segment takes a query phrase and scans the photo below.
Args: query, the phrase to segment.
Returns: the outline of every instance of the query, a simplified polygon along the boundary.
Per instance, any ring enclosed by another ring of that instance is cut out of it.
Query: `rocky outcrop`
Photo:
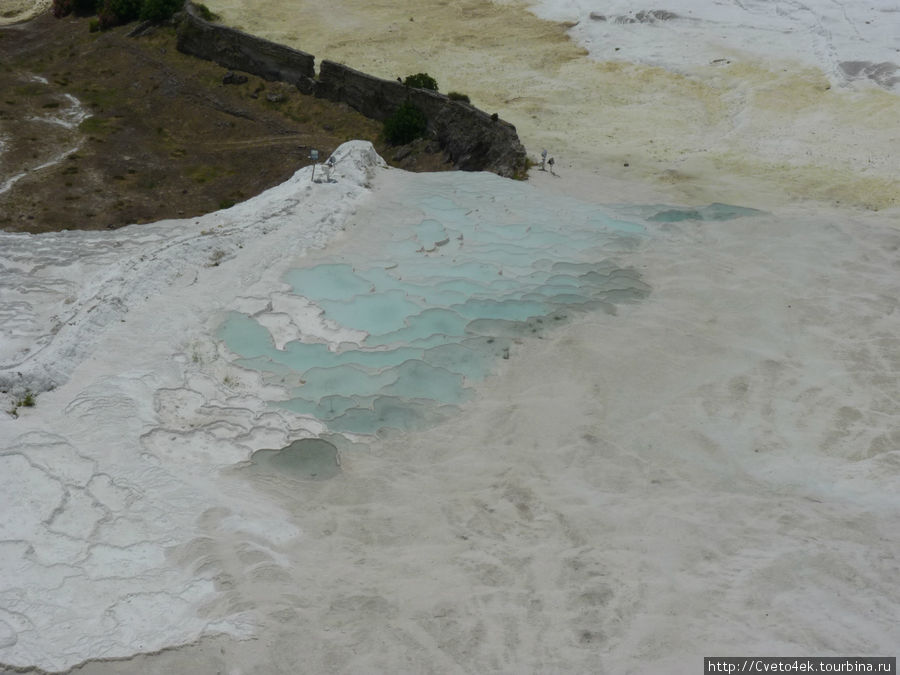
[[[224,67],[249,73],[270,81],[282,81],[295,85],[302,93],[312,93],[315,87],[314,56],[228,27],[208,22],[198,15],[192,3],[187,1],[179,23],[177,46],[181,52],[219,63]]]
[[[328,60],[322,62],[315,94],[326,99],[346,103],[368,117],[384,121],[408,100],[421,109],[427,117],[429,132],[457,168],[470,171],[487,170],[509,178],[525,171],[525,150],[518,138],[515,126],[464,102],[452,100],[442,94],[432,91],[408,87],[399,82],[375,77]]]
[[[428,120],[428,132],[457,168],[469,171],[487,170],[508,177],[524,174],[526,166],[526,154],[513,125],[461,101],[452,100],[440,93],[408,87],[398,81],[378,78],[331,61],[323,61],[316,80],[313,56],[221,25],[210,23],[199,16],[188,1],[178,28],[178,48],[182,52],[217,62],[227,68],[247,72],[269,80],[279,80],[295,85],[303,93],[347,104],[366,116],[381,121],[388,119],[405,101],[410,101],[424,112]]]

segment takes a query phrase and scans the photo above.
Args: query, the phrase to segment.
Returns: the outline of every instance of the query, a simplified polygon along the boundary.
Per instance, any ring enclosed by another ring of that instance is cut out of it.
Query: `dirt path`
[[[178,217],[191,217],[229,206],[280,183],[309,162],[309,150],[314,147],[325,158],[343,141],[358,138],[374,141],[380,153],[388,158],[394,153],[377,140],[382,126],[345,107],[300,94],[295,88],[250,77],[243,85],[223,85],[224,68],[177,52],[173,27],[160,27],[138,38],[126,37],[133,25],[91,34],[87,17],[56,19],[46,12],[30,22],[0,27],[0,61],[8,66],[0,74],[0,229],[35,232],[65,229],[98,229]],[[436,169],[444,167],[442,157],[419,155],[406,159],[406,169]]]

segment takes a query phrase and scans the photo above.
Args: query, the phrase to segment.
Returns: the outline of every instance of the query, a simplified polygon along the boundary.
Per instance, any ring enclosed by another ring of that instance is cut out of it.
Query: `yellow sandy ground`
[[[722,54],[728,61],[686,74],[623,62],[596,62],[566,36],[567,26],[538,19],[520,5],[491,3],[484,0],[416,0],[311,2],[307,0],[213,0],[210,5],[227,24],[390,79],[425,70],[438,80],[441,90],[466,92],[475,104],[514,123],[533,158],[545,147],[558,158],[560,174],[569,166],[608,176],[648,180],[673,198],[688,201],[732,201],[766,206],[806,199],[877,209],[900,205],[897,158],[900,154],[900,97],[871,87],[856,89],[831,87],[823,72],[792,63],[760,63],[741,53]]]

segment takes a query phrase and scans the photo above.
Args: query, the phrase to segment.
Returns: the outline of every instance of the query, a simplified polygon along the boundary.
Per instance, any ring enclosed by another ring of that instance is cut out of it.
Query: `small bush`
[[[53,14],[58,18],[73,13],[81,15],[89,15],[96,12],[98,18],[90,24],[91,31],[103,30],[139,19],[157,21],[166,21],[183,6],[183,0],[53,0]],[[219,18],[202,4],[197,6],[199,15],[210,21]]]
[[[127,23],[136,19],[141,15],[142,0],[104,0],[104,5],[110,9],[119,19],[121,23]]]
[[[195,3],[194,6],[197,14],[203,19],[210,22],[219,20],[219,16],[211,11],[205,4],[201,3]]]
[[[141,15],[141,0],[104,0],[100,8],[100,28],[108,28],[133,21]]]
[[[438,91],[438,85],[435,79],[430,76],[426,73],[418,73],[418,74],[407,76],[404,81],[404,85],[411,87]]]
[[[167,20],[183,6],[183,0],[143,0],[143,5],[140,14],[140,19],[144,20],[163,21]]]
[[[120,23],[118,18],[107,6],[103,6],[98,11],[98,25],[100,30],[105,30],[114,27]]]
[[[74,13],[80,15],[89,15],[95,12],[97,8],[97,4],[96,0],[53,0],[53,15],[58,18]]]
[[[530,158],[526,157],[523,167],[514,171],[513,179],[523,181],[528,180],[528,173],[530,169],[534,166],[534,162]]]
[[[103,30],[135,20],[140,15],[141,7],[141,0],[102,0],[98,10],[98,20],[99,28]]]
[[[391,145],[403,145],[424,135],[427,127],[427,118],[421,110],[410,102],[405,102],[399,109],[384,122],[384,136]]]
[[[468,95],[456,91],[452,91],[447,94],[449,99],[456,101],[461,101],[466,103],[470,103],[470,99]]]
[[[71,0],[53,0],[52,11],[53,15],[57,18],[60,18],[66,16],[72,12],[72,4]]]
[[[113,128],[108,119],[94,116],[84,119],[79,125],[79,130],[88,134],[105,134],[111,132]]]
[[[11,416],[18,418],[18,409],[22,407],[35,407],[35,395],[30,391],[26,391],[23,397],[14,402],[13,407],[7,411]]]

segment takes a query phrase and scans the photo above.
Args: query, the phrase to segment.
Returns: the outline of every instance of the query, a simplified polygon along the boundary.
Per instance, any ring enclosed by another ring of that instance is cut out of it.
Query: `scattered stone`
[[[410,155],[412,151],[412,145],[407,145],[400,148],[397,153],[394,153],[393,160],[398,162],[401,161]]]
[[[139,24],[129,32],[127,33],[127,37],[131,38],[138,37],[149,31],[153,27],[155,26],[156,22],[152,20],[146,20]]]
[[[867,78],[882,87],[889,90],[900,84],[900,65],[890,62],[875,63],[868,61],[845,61],[838,64],[842,72],[848,79]]]
[[[279,93],[273,92],[266,95],[266,100],[272,103],[283,103],[286,99],[286,95]]]
[[[230,70],[223,78],[222,82],[224,85],[235,84],[243,84],[248,81],[248,77],[245,75],[236,73]]]
[[[664,10],[654,10],[647,13],[652,19],[662,21],[666,21],[679,18],[680,17],[676,13]],[[639,11],[638,15],[639,17],[641,13]]]
[[[595,12],[591,12],[589,16],[590,19],[592,20],[604,22],[607,21],[607,17],[605,15]]]
[[[637,12],[634,16],[620,16],[615,18],[615,23],[623,24],[644,23],[654,23],[658,21],[667,21],[679,18],[679,15],[666,10],[642,10]]]

